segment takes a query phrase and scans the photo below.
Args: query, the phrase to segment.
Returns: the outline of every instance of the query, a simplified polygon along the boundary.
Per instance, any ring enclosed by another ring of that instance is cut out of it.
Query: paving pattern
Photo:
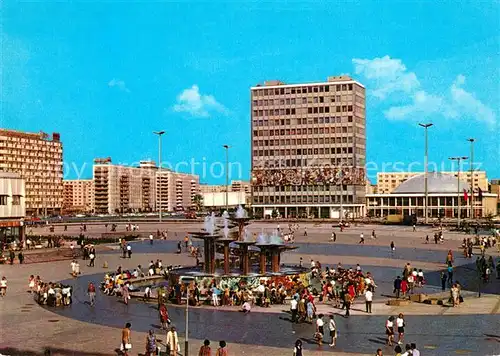
[[[339,262],[348,265],[358,261],[366,271],[370,270],[379,286],[375,298],[373,315],[364,314],[362,303],[357,303],[350,318],[335,316],[339,331],[338,345],[334,350],[324,346],[320,351],[312,342],[313,326],[306,324],[292,324],[287,313],[288,306],[274,306],[268,309],[255,308],[248,316],[238,312],[233,308],[221,308],[203,307],[190,309],[190,338],[195,346],[205,338],[228,341],[232,355],[256,355],[279,356],[291,354],[293,344],[297,338],[303,339],[306,346],[306,355],[343,354],[372,355],[377,348],[382,348],[385,354],[392,354],[391,349],[384,346],[384,324],[387,316],[402,312],[406,314],[407,342],[416,342],[424,355],[499,355],[500,343],[500,280],[495,280],[487,286],[482,286],[483,298],[478,300],[474,292],[477,286],[473,261],[464,259],[455,253],[457,266],[455,275],[470,292],[466,292],[465,303],[457,308],[412,304],[406,307],[389,307],[384,304],[392,290],[392,279],[399,273],[406,262],[411,261],[413,266],[424,268],[428,283],[421,292],[432,293],[440,290],[439,269],[444,267],[444,257],[448,248],[456,250],[463,235],[451,235],[444,245],[423,244],[422,234],[413,233],[408,228],[376,227],[379,235],[377,242],[366,237],[366,245],[358,245],[360,229],[368,236],[371,227],[355,228],[340,237],[335,245],[328,242],[330,227],[315,227],[311,225],[308,229],[309,237],[298,237],[297,245],[301,248],[283,257],[286,263],[296,263],[301,255],[306,265],[312,257],[323,264],[334,266]],[[146,265],[151,259],[162,258],[164,264],[191,264],[193,260],[184,254],[176,255],[177,244],[172,241],[156,241],[152,247],[148,243],[138,242],[133,244],[133,255],[131,259],[122,259],[114,248],[99,251],[95,269],[82,266],[83,275],[77,279],[69,279],[69,261],[62,261],[29,265],[0,266],[0,275],[6,275],[9,281],[7,297],[0,299],[0,353],[12,355],[43,355],[44,347],[50,347],[53,355],[114,355],[114,346],[119,344],[119,329],[128,321],[132,322],[134,352],[141,353],[145,332],[158,326],[158,313],[154,304],[147,304],[134,300],[127,306],[112,297],[98,295],[97,305],[91,308],[86,302],[85,288],[89,280],[100,282],[105,270],[101,267],[104,260],[112,268],[120,264],[129,269],[139,264]],[[39,274],[46,280],[66,280],[74,286],[74,304],[67,308],[43,308],[35,304],[26,289],[29,274]],[[180,337],[184,336],[184,307],[170,306],[169,310],[173,321],[180,328]],[[344,314],[330,305],[319,305],[318,310],[323,313]],[[398,235],[396,254],[391,254],[387,246]],[[181,224],[168,227],[178,231],[179,240],[187,226]],[[267,227],[261,223],[252,226],[257,231]]]

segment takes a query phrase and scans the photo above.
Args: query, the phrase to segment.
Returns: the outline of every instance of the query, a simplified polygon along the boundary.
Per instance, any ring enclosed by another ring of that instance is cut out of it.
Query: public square
[[[313,258],[324,266],[335,266],[339,263],[354,268],[358,262],[363,270],[371,272],[378,287],[374,293],[373,314],[365,314],[363,296],[356,300],[349,318],[344,318],[344,311],[316,300],[317,314],[334,315],[338,330],[337,346],[331,349],[326,342],[321,348],[313,340],[314,326],[306,323],[294,324],[290,322],[289,305],[274,305],[269,308],[253,307],[250,314],[239,313],[237,307],[222,307],[204,306],[189,308],[189,331],[190,355],[196,354],[204,339],[210,339],[214,350],[220,339],[228,342],[230,355],[258,355],[264,353],[270,356],[292,355],[296,339],[303,340],[306,355],[374,355],[378,347],[388,355],[394,354],[393,347],[385,346],[385,322],[388,316],[404,312],[406,323],[405,342],[414,342],[424,355],[496,355],[500,347],[500,280],[495,278],[487,285],[481,286],[482,298],[477,298],[478,282],[473,259],[465,259],[459,248],[464,234],[445,231],[443,244],[425,243],[425,235],[433,236],[434,230],[429,227],[418,227],[414,233],[412,227],[369,225],[353,226],[341,232],[328,223],[314,224],[302,223],[296,235],[295,245],[299,248],[283,255],[282,263],[298,264],[301,257],[306,267]],[[115,297],[103,296],[98,290],[96,304],[93,308],[88,304],[87,287],[89,281],[99,284],[103,279],[104,274],[120,265],[125,269],[132,269],[138,265],[147,265],[150,260],[162,259],[164,265],[193,265],[195,260],[186,253],[176,254],[177,242],[183,239],[187,232],[200,230],[201,222],[140,223],[140,234],[146,239],[131,243],[133,252],[131,259],[122,259],[117,244],[97,245],[96,267],[87,267],[85,261],[81,262],[81,276],[74,279],[70,276],[70,260],[38,262],[27,253],[26,264],[0,265],[0,276],[6,276],[8,283],[7,295],[0,300],[1,319],[0,353],[6,355],[41,355],[49,347],[52,355],[115,355],[120,343],[120,329],[129,321],[132,325],[132,355],[143,355],[147,330],[154,329],[161,340],[165,341],[165,332],[159,329],[158,311],[155,303],[147,303],[134,299],[126,306]],[[462,284],[464,303],[457,307],[413,303],[403,306],[389,306],[385,303],[392,298],[393,281],[407,262],[424,271],[427,283],[418,293],[439,295],[441,291],[439,273],[445,269],[445,257],[451,248],[455,257],[455,279]],[[39,275],[45,281],[63,281],[73,287],[73,304],[67,307],[43,307],[34,302],[32,294],[27,293],[30,274]],[[184,306],[168,305],[170,316],[181,337],[181,354],[184,355]],[[277,223],[252,222],[248,228],[254,232],[276,230]],[[151,245],[146,237],[158,230],[168,230],[168,240],[157,240]],[[78,235],[80,225],[68,225],[68,231],[64,232],[62,225],[56,226],[54,234]],[[104,225],[88,224],[86,235],[96,236],[106,231]],[[486,250],[498,260],[497,247]],[[336,231],[338,241],[330,242],[330,233]],[[389,246],[391,241],[395,241],[396,249],[393,254]],[[365,245],[359,245],[361,232],[365,237]],[[370,239],[371,230],[376,230],[377,239]],[[124,231],[124,223],[118,225],[118,231]],[[306,226],[309,236],[302,236]],[[50,235],[46,227],[44,233]],[[109,267],[103,268],[105,261]]]

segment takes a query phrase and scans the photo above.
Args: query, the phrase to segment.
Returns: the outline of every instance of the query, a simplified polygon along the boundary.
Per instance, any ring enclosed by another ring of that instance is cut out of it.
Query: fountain
[[[261,279],[266,279],[288,277],[298,277],[307,283],[306,273],[308,269],[297,266],[280,266],[281,253],[287,250],[297,248],[286,246],[279,232],[275,230],[268,234],[262,232],[255,238],[247,227],[250,220],[245,210],[240,205],[232,217],[226,210],[222,215],[218,225],[214,212],[204,218],[204,227],[202,231],[190,232],[191,237],[204,240],[204,258],[203,267],[197,266],[181,268],[173,270],[170,275],[174,284],[181,277],[193,276],[198,283],[204,282],[209,283],[215,279],[227,285],[244,283],[248,286],[252,284],[258,285]],[[224,257],[216,259],[218,250]],[[238,231],[231,231],[234,227]],[[216,268],[220,264],[222,268]],[[254,265],[254,261],[259,263]]]

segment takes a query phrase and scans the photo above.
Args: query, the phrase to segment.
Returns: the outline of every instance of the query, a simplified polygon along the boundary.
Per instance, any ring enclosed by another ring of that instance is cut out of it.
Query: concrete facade
[[[24,225],[23,221],[26,214],[26,206],[25,197],[26,193],[25,188],[25,180],[18,174],[14,173],[0,172],[0,242],[9,243],[15,241],[22,241],[23,237]]]
[[[339,217],[342,204],[343,215],[364,216],[364,206],[366,190],[365,184],[366,136],[365,107],[365,87],[348,76],[329,77],[327,82],[286,85],[278,81],[267,82],[262,86],[251,87],[251,130],[252,146],[251,150],[252,166],[252,207],[256,216],[269,215],[265,213],[276,209],[282,217],[309,216],[331,218]]]
[[[18,173],[25,180],[26,190],[26,215],[41,215],[60,214],[63,202],[63,163],[62,159],[63,149],[59,133],[54,133],[50,136],[44,132],[32,133],[0,129],[0,171]]]
[[[410,178],[423,174],[420,172],[379,172],[377,175],[377,193],[382,194],[389,194],[401,184]],[[476,191],[479,187],[484,192],[488,192],[488,180],[485,171],[475,171],[473,176],[474,178],[474,182],[473,186]],[[461,171],[459,176],[460,180],[466,181],[471,186],[471,171]],[[456,176],[457,172],[440,172],[442,173]],[[432,175],[432,172],[428,173]]]
[[[161,211],[172,211],[191,207],[194,195],[199,194],[199,176],[175,172],[165,169],[159,170],[153,162],[141,162],[140,167],[131,167],[112,164],[111,158],[95,159],[93,168],[95,193],[94,206],[95,213],[106,214],[111,214],[127,212],[147,212],[158,211],[161,203]]]
[[[64,191],[63,208],[65,212],[80,213],[92,213],[94,210],[94,181],[91,179],[82,179],[80,180],[67,180],[63,181]]]

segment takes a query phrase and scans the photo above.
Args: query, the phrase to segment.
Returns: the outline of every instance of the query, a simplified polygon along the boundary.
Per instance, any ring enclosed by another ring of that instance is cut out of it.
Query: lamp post
[[[158,201],[158,207],[159,221],[161,224],[162,220],[162,173],[161,148],[162,141],[161,139],[163,134],[165,134],[165,131],[161,130],[163,131],[155,131],[152,133],[158,136],[158,154],[159,168],[158,172],[159,176]]]
[[[225,203],[226,211],[228,211],[228,200],[229,182],[229,164],[228,153],[230,146],[226,145],[223,145],[226,155],[226,180],[225,199]]]
[[[468,159],[468,157],[462,156],[460,157],[450,157],[449,159],[453,161],[457,161],[458,163],[457,176],[457,192],[458,204],[457,223],[457,227],[460,228],[460,221],[461,217],[460,216],[461,204],[460,193],[461,195],[460,186],[460,171],[461,161],[464,160]]]
[[[340,225],[342,224],[343,220],[343,172],[342,167],[341,165],[340,172],[340,216]]]
[[[434,125],[431,123],[424,124],[420,123],[419,122],[419,126],[423,127],[425,130],[425,142],[424,163],[424,167],[425,171],[424,178],[424,195],[425,193],[424,202],[424,221],[426,225],[428,222],[428,128]]]
[[[192,277],[180,277],[180,282],[185,284],[186,286],[186,299],[185,320],[185,351],[184,356],[188,356],[189,354],[189,284],[195,279]]]
[[[470,148],[470,162],[469,160],[470,165],[471,185],[470,184],[471,189],[471,193],[469,197],[470,201],[470,218],[473,219],[475,218],[474,209],[474,170],[473,165],[474,145],[475,139],[473,138],[466,139],[471,143]]]

